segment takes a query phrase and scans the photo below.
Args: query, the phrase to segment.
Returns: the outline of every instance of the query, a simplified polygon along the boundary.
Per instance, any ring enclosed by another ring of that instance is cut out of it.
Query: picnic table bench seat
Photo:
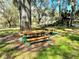
[[[43,37],[31,38],[26,41],[32,42],[35,41],[41,40],[45,39],[44,40],[50,37],[47,36],[41,36]]]
[[[43,37],[32,38],[28,39],[27,38],[25,42],[22,42],[18,40],[17,43],[19,44],[23,44],[27,43],[32,44],[45,42],[46,42],[51,40],[47,38],[49,38],[49,36],[41,36]]]

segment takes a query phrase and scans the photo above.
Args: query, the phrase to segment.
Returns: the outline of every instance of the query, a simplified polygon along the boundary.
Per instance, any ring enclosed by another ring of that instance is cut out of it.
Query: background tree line
[[[57,4],[58,5],[56,6],[55,7],[54,0],[51,0],[52,6],[53,7],[50,7],[50,3],[49,0],[14,0],[8,1],[10,0],[6,1],[8,0],[0,0],[0,25],[1,23],[0,27],[2,28],[9,27],[9,28],[14,27],[19,27],[19,25],[21,30],[31,29],[34,22],[32,21],[36,21],[36,22],[38,26],[41,22],[41,25],[46,25],[43,23],[50,24],[54,24],[58,20],[62,19],[60,17],[62,9],[61,7],[62,7],[60,3],[62,1],[60,0],[56,0]],[[75,10],[76,4],[76,0],[68,0],[67,4],[71,5],[72,7],[72,14],[74,14],[73,18],[74,17],[77,17],[79,13],[79,10]],[[59,13],[56,11],[57,6],[60,8],[59,9]],[[64,3],[61,4],[64,6]],[[62,0],[64,1],[66,0]]]

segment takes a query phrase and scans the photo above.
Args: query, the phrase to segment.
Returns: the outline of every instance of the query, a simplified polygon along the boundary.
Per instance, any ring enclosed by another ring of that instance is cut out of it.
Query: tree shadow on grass
[[[13,54],[18,52],[17,46],[13,47],[12,48],[13,43],[15,46],[15,42],[13,41],[9,42],[9,41],[4,40],[0,42],[0,58],[5,55],[6,56],[5,59],[9,59],[7,58],[12,59],[14,59],[14,56],[12,56]],[[10,46],[12,47],[8,47],[8,45]]]
[[[79,41],[79,35],[70,35],[67,37],[73,41]]]
[[[18,56],[26,52],[21,52],[22,51],[22,49],[21,50],[18,49],[18,46],[16,46],[12,48],[9,47],[3,50],[2,50],[2,52],[0,53],[0,57],[4,56],[5,55],[5,59],[15,59]],[[19,53],[20,51],[21,53]],[[17,53],[18,53],[18,54]],[[16,54],[17,54],[17,55]]]
[[[31,46],[30,50],[26,51],[21,51],[24,49],[19,50],[18,47],[19,46],[9,47],[5,48],[6,46],[11,44],[15,44],[16,43],[6,41],[2,41],[1,43],[0,41],[0,48],[3,50],[0,50],[1,51],[0,56],[1,57],[5,55],[6,56],[5,59],[9,59],[7,58],[12,59],[13,59],[17,57],[18,56],[22,55],[24,53],[28,52],[28,51],[32,53],[33,52],[35,51],[32,51],[34,48],[35,50],[36,48],[35,53],[37,49],[37,52],[39,50],[45,47],[42,47],[43,44],[46,44],[44,43],[39,45],[42,45],[40,47],[36,47],[32,48]],[[26,47],[25,49],[27,49]],[[35,44],[35,46],[36,46],[36,45]],[[19,52],[20,52],[20,53],[19,54]]]
[[[55,45],[53,46],[52,46],[48,48],[46,48],[40,51],[37,56],[36,59],[50,59],[48,58],[52,59],[56,58],[54,59],[74,59],[72,58],[77,59],[75,58],[79,55],[74,55],[74,57],[72,53],[73,53],[71,49],[69,48],[65,48],[68,47],[64,45],[64,48],[63,45]],[[77,52],[77,51],[76,50],[76,52]]]
[[[3,43],[1,44],[0,42],[0,48],[3,48],[8,45],[14,43],[12,42],[10,43]]]

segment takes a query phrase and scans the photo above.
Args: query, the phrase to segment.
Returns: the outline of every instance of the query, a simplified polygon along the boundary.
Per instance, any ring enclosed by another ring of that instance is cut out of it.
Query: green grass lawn
[[[56,35],[56,41],[55,45],[52,46],[46,49],[43,49],[43,50],[39,52],[37,59],[79,59],[79,42],[74,39],[74,41],[71,41],[73,40],[69,38],[64,36],[64,37],[58,35],[57,37]],[[77,39],[79,39],[78,37]]]
[[[54,37],[56,41],[54,45],[49,47],[49,48],[42,49],[42,50],[37,52],[33,52],[29,51],[30,52],[23,52],[21,49],[20,51],[14,48],[15,46],[16,48],[16,45],[14,41],[13,40],[9,41],[6,41],[0,42],[0,59],[6,59],[10,58],[11,59],[11,58],[16,59],[24,59],[22,58],[27,59],[79,59],[79,34],[78,29],[66,29],[68,28],[64,29],[65,28],[61,29],[54,29],[56,30],[54,31],[59,33]],[[5,35],[7,32],[5,31],[10,31],[14,33],[19,31],[17,30],[19,29],[16,30],[15,28],[14,30],[13,29],[9,30],[4,31],[6,30],[3,31]]]
[[[19,32],[19,28],[7,28],[5,29],[0,29],[0,37],[3,37],[9,35],[16,33],[17,33]]]
[[[46,49],[43,49],[43,50],[39,52],[37,59],[79,59],[79,30],[78,29],[74,29],[62,28],[64,29],[59,28],[61,29],[56,29],[54,30],[58,32],[58,36],[57,34],[55,37],[56,40],[55,45],[52,46]]]

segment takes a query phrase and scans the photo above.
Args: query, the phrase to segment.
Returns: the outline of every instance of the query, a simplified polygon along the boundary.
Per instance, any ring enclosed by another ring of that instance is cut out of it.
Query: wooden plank
[[[39,36],[39,35],[43,36],[45,34],[49,34],[51,32],[41,31],[32,31],[28,32],[30,31],[26,32],[20,33],[19,32],[18,37],[25,35],[24,34],[28,35],[32,36],[30,35],[35,36]]]
[[[39,34],[46,33],[42,31],[43,32],[37,32],[39,31],[35,32],[26,32],[21,34],[32,35],[41,33]]]
[[[46,38],[48,38],[48,36],[41,36],[43,37],[33,38],[32,38],[26,41],[28,42],[32,45],[33,44],[45,42],[49,41],[50,40]],[[17,44],[19,44],[23,45],[25,43],[18,41],[17,40]]]
[[[45,40],[35,41],[34,41],[30,43],[31,45],[34,44],[46,42],[51,40],[45,39]]]
[[[41,36],[43,37],[33,38],[29,39],[28,41],[30,42],[40,40],[48,38],[48,36]]]

